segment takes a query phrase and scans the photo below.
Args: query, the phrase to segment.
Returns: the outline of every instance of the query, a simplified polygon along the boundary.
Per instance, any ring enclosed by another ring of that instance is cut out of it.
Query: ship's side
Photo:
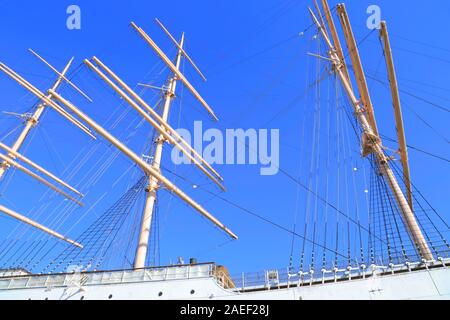
[[[214,264],[207,264],[191,266],[178,266],[132,271],[121,271],[50,275],[24,275],[0,278],[0,299],[25,300],[194,300],[257,300],[362,299],[366,300],[379,299],[450,299],[450,270],[444,261],[437,263],[420,264],[412,267],[406,265],[387,268],[380,267],[363,273],[359,271],[345,272],[341,275],[329,274],[298,281],[294,279],[286,282],[277,282],[271,279],[260,285],[236,287],[231,279],[225,279],[219,274]]]

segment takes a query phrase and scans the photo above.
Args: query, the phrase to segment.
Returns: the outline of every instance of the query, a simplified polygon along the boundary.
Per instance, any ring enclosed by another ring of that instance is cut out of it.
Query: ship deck
[[[327,270],[321,270],[320,274],[313,272],[290,274],[287,269],[271,270],[263,272],[243,274],[238,277],[230,277],[225,268],[219,267],[214,263],[206,263],[191,265],[182,265],[155,267],[135,270],[100,271],[53,274],[25,274],[23,270],[16,276],[13,271],[8,275],[7,271],[3,270],[3,274],[0,278],[0,290],[16,290],[34,288],[53,288],[73,286],[85,287],[96,285],[125,284],[133,283],[212,278],[223,288],[238,293],[283,289],[304,286],[311,286],[337,282],[350,281],[417,271],[429,269],[446,268],[450,265],[450,258],[435,261],[412,263],[398,265],[380,266],[374,265],[367,267]]]

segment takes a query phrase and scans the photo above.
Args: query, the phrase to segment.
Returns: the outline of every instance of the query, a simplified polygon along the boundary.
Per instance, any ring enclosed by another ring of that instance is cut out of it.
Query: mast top
[[[156,23],[157,23],[161,28],[168,36],[177,47],[179,50],[186,58],[191,64],[197,72],[202,78],[205,82],[207,81],[206,77],[204,75],[183,48],[176,40],[168,30],[162,23],[158,18],[155,18]],[[183,32],[183,36],[184,38],[184,34]]]
[[[54,67],[42,57],[30,48],[29,51],[31,53],[45,64],[53,71],[62,79],[78,92],[78,93],[91,103],[94,101],[85,93],[69,80],[65,75],[61,73]],[[70,61],[71,63],[74,59],[74,58],[73,56]]]
[[[213,110],[184,75],[184,74],[179,71],[174,64],[158,46],[143,29],[138,26],[133,22],[131,22],[131,25],[139,34],[152,48],[169,68],[185,86],[192,94],[201,104],[205,108],[215,121],[219,120]]]

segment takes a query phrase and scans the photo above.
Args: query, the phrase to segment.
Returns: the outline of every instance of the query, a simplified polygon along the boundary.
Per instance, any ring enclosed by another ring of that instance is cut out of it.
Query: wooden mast
[[[339,4],[337,7],[338,15],[340,19],[348,50],[352,62],[353,68],[357,82],[358,88],[364,109],[363,110],[367,113],[370,124],[376,137],[379,136],[374,113],[372,102],[371,100],[367,83],[362,65],[357,45],[351,26],[344,4]]]
[[[115,84],[94,66],[89,60],[85,60],[86,64],[99,74],[106,81],[148,121],[156,128],[161,135],[157,142],[157,149],[153,165],[147,162],[63,97],[56,90],[63,80],[68,83],[78,92],[89,101],[93,101],[69,80],[65,76],[73,60],[71,60],[65,69],[61,73],[52,66],[34,51],[29,50],[54,71],[58,76],[58,81],[45,94],[5,64],[0,62],[0,70],[36,96],[42,102],[39,106],[38,113],[34,115],[36,119],[40,119],[45,107],[49,106],[70,122],[94,139],[96,138],[84,122],[140,167],[149,177],[149,190],[158,190],[160,183],[170,192],[176,195],[232,238],[237,239],[239,238],[225,225],[163,175],[161,173],[160,166],[164,142],[169,142],[181,150],[186,155],[211,179],[224,190],[221,184],[222,178],[174,129],[170,127],[167,121],[171,103],[174,98],[177,80],[182,82],[216,121],[217,117],[205,101],[180,71],[181,57],[187,55],[183,48],[184,33],[179,48],[176,64],[172,63],[143,30],[132,23],[138,32],[152,47],[173,72],[166,98],[163,117],[155,112],[133,91],[98,60],[94,58],[95,63],[99,64],[103,69],[144,107],[148,113],[153,115],[157,120],[153,120],[146,112]],[[82,203],[30,170],[13,160],[17,158],[76,194],[83,197],[77,190],[46,170],[20,154],[18,150],[29,132],[37,120],[27,123],[27,129],[17,143],[17,149],[1,144],[0,147],[8,152],[8,156],[0,154],[0,159],[6,162],[6,168],[13,166],[71,200],[82,206]],[[80,248],[81,245],[44,226],[9,209],[1,206],[0,211],[6,214]],[[149,192],[149,197],[143,217],[141,239],[148,238],[149,229],[151,225],[151,217],[156,199],[156,193]],[[145,264],[145,255],[141,254],[138,247],[139,256]],[[189,60],[203,78],[204,77],[189,57]],[[70,112],[66,111],[60,104],[66,107]],[[142,249],[142,240],[138,245]],[[136,265],[141,264],[137,258]],[[150,225],[146,228],[147,220]],[[167,29],[163,30],[168,33]]]
[[[45,64],[53,71],[59,76],[68,84],[74,89],[87,100],[92,103],[93,102],[91,98],[87,95],[79,88],[68,79],[67,79],[66,75],[61,73],[43,58],[33,50],[31,49],[28,50],[41,61]]]
[[[172,62],[157,45],[145,32],[142,28],[138,27],[134,22],[131,22],[131,25],[139,34],[149,45],[165,63],[169,68],[178,78],[192,94],[201,104],[208,112],[215,121],[219,120],[215,113],[209,105],[197,91],[194,87],[187,79],[184,74],[180,72]]]
[[[317,11],[318,16],[320,20],[321,24],[325,26],[325,22],[323,18],[324,18],[321,11],[320,7],[317,0],[314,0],[314,4]],[[325,34],[326,32],[327,36],[329,36],[328,34],[328,30],[325,29]]]
[[[187,55],[183,48],[184,40],[184,33],[180,45],[158,20],[157,22],[166,34],[175,42],[178,49],[176,61],[172,62],[143,29],[139,27],[133,22],[130,23],[138,33],[150,46],[173,73],[169,83],[168,88],[164,88],[165,95],[163,115],[160,115],[151,107],[118,76],[96,57],[91,58],[92,62],[87,59],[83,62],[88,66],[146,120],[155,128],[160,135],[156,142],[156,150],[152,164],[147,162],[71,103],[53,91],[55,99],[69,109],[74,114],[81,119],[133,161],[149,176],[149,182],[147,193],[147,199],[142,218],[138,245],[134,265],[136,269],[145,267],[149,238],[154,207],[157,200],[157,190],[162,186],[179,197],[202,215],[227,234],[234,239],[238,238],[232,231],[174,184],[161,173],[161,165],[163,146],[166,142],[179,149],[185,155],[204,173],[224,191],[224,187],[220,184],[223,179],[218,172],[197,153],[167,122],[171,104],[175,96],[176,85],[178,81],[183,84],[209,113],[215,120],[219,120],[213,110],[187,79],[180,70],[181,58]],[[189,57],[188,60],[200,74],[200,76],[204,77]]]
[[[87,59],[84,63],[98,75],[131,106],[164,137],[165,141],[173,145],[177,148],[208,177],[219,187],[224,191],[226,190],[219,180],[224,180],[212,167],[212,166],[203,159],[176,131],[136,93],[129,87],[105,65],[97,58],[93,56],[92,60],[105,71],[108,75],[112,77],[113,81]],[[115,80],[123,89],[123,90],[114,82]],[[139,104],[145,108],[143,110],[139,105]],[[133,101],[132,97],[137,100]]]
[[[330,30],[334,46],[336,50],[336,52],[343,66],[343,72],[344,72],[349,83],[351,86],[350,78],[343,51],[341,44],[335,25],[327,0],[321,0],[322,6],[324,10],[326,19]]]
[[[157,194],[159,187],[159,183],[158,179],[150,176],[147,190],[145,207],[141,223],[141,227],[138,245],[135,258],[134,267],[136,269],[144,268],[145,266],[149,243],[149,238],[151,230],[151,225],[157,199]],[[174,101],[178,78],[174,72],[165,91],[165,98],[162,115],[162,120],[167,124],[172,101]],[[166,138],[161,134],[157,139],[153,162],[153,168],[159,171],[161,167],[161,163],[163,154],[163,149]],[[179,71],[184,50],[183,51],[184,41],[184,34],[183,32],[178,48],[175,65],[177,70]]]
[[[206,77],[203,74],[191,58],[186,52],[183,48],[176,40],[171,34],[168,30],[162,23],[159,19],[156,18],[155,20],[156,22],[166,34],[182,53],[183,55],[190,63],[200,76],[205,82],[207,81]]]
[[[403,177],[408,200],[411,210],[414,210],[413,205],[412,190],[411,186],[409,162],[408,157],[408,150],[406,142],[403,119],[397,79],[394,64],[388,31],[387,26],[385,21],[381,21],[380,35],[383,41],[389,80],[395,117],[397,138],[399,146],[399,150],[403,171]]]
[[[13,152],[18,152],[24,143],[31,130],[36,126],[40,119],[47,105],[43,102],[39,104],[39,105],[32,116],[27,119],[25,126],[19,136],[16,140],[11,148]],[[67,64],[64,69],[60,74],[51,89],[56,91],[61,84],[65,75],[68,71],[73,62],[74,58],[72,58]],[[5,162],[4,161],[0,167],[0,179],[2,178],[9,167],[9,163]],[[46,98],[50,99],[52,97],[49,93]],[[13,154],[9,156],[14,160],[14,156]]]
[[[387,182],[392,192],[403,218],[407,230],[421,257],[426,260],[433,260],[433,255],[413,213],[406,199],[390,166],[390,159],[385,155],[383,146],[380,139],[371,139],[370,152],[376,157],[380,172]],[[309,9],[310,13],[315,24],[316,24],[326,43],[329,48],[329,55],[333,62],[337,74],[351,102],[357,119],[365,135],[372,137],[378,136],[373,127],[364,110],[364,105],[358,100],[347,79],[342,69],[342,63],[339,62],[339,58],[332,44],[325,31],[324,26],[322,26],[312,10]],[[345,27],[352,28],[348,23]]]
[[[50,235],[64,241],[81,249],[83,248],[83,246],[75,241],[70,239],[63,235],[44,226],[18,213],[1,205],[0,206],[0,211],[9,216],[24,223],[25,223]]]
[[[0,142],[0,148],[10,153],[9,157],[13,156],[20,160],[29,165],[36,170],[46,176],[50,178],[59,184],[63,186],[73,192],[82,197],[84,197],[84,195],[64,181],[45,169],[24,156],[16,151],[15,151],[6,145]],[[4,161],[10,161],[11,159],[5,156],[6,160]]]
[[[151,165],[145,161],[138,155],[104,128],[80,110],[70,102],[54,91],[50,90],[49,92],[53,94],[54,98],[65,106],[74,114],[81,119],[100,135],[104,138],[135,163],[147,174],[156,178],[166,187],[170,193],[171,191],[219,228],[235,240],[239,238],[227,227],[210,213],[202,206],[196,202],[157,170]]]
[[[47,96],[51,92],[57,92],[51,89],[48,90],[47,95],[42,92],[18,74],[13,70],[4,64],[0,62],[0,70],[2,71],[10,77],[28,90],[34,95],[45,103],[45,105],[51,107],[67,120],[84,132],[92,138],[95,139],[97,138],[91,133],[90,129],[83,124],[77,119],[69,113]],[[51,94],[52,96],[55,94]]]
[[[56,176],[35,163],[21,154],[19,152],[30,132],[37,124],[40,120],[47,106],[51,106],[58,109],[52,100],[54,94],[50,93],[44,95],[16,73],[5,65],[0,63],[0,70],[4,72],[38,97],[42,101],[32,115],[28,118],[23,129],[16,140],[11,147],[0,142],[0,148],[7,152],[7,155],[0,154],[0,160],[3,161],[0,167],[0,180],[11,166],[16,168],[49,188],[83,207],[82,203],[58,187],[43,178],[34,172],[19,164],[16,160],[17,159],[27,164],[40,173],[48,177],[71,191],[79,196],[83,197],[84,195]],[[5,214],[21,222],[29,225],[56,238],[64,241],[79,248],[83,248],[82,245],[47,227],[10,209],[0,205],[0,212]],[[74,57],[69,60],[62,72],[58,71],[35,52],[30,49],[30,51],[51,68],[59,76],[49,91],[56,91],[60,86],[64,80],[75,87],[65,76],[73,63]],[[59,109],[58,111],[69,120],[81,128],[85,129],[69,115],[65,114],[63,110]],[[77,88],[78,92],[83,92]]]

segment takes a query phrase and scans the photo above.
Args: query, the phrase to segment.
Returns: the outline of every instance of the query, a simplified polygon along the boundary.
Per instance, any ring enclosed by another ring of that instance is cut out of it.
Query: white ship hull
[[[383,272],[369,272],[357,278],[353,275],[345,278],[326,277],[309,282],[292,281],[275,285],[267,283],[260,286],[237,288],[228,288],[217,274],[211,272],[213,265],[185,266],[135,271],[102,272],[81,274],[40,276],[33,275],[0,278],[0,299],[5,300],[192,300],[301,300],[360,299],[364,300],[385,299],[450,299],[450,269],[442,263],[440,266],[410,270],[402,268]]]

